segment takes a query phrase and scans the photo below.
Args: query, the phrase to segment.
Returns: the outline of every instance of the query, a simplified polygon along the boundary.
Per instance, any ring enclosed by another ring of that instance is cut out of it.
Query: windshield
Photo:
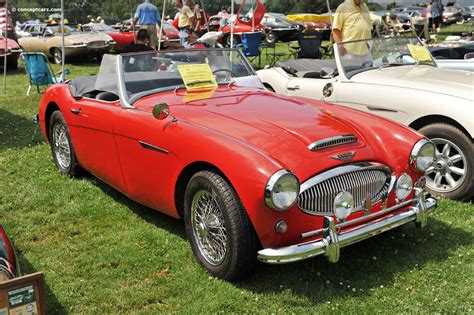
[[[338,51],[339,57],[345,76],[350,79],[353,76],[364,71],[394,66],[416,65],[421,64],[427,64],[435,66],[435,63],[431,55],[428,51],[420,42],[417,38],[405,37],[395,37],[391,38],[379,38],[367,40],[339,43],[335,44]]]
[[[56,25],[54,26],[47,26],[47,27],[46,31],[52,34],[61,34],[61,25]],[[78,31],[76,29],[71,27],[67,25],[64,25],[65,34],[76,32]]]
[[[248,86],[261,88],[261,84],[256,76],[254,71],[245,58],[238,50],[224,49],[192,49],[188,50],[177,50],[127,54],[122,55],[122,61],[123,77],[127,94],[134,100],[141,97],[141,95],[183,87],[184,82],[178,69],[178,65],[201,64],[208,64],[215,77],[217,84],[235,84],[241,86]]]
[[[103,32],[107,32],[115,30],[111,27],[105,24],[96,24],[92,26],[92,28],[94,31]]]

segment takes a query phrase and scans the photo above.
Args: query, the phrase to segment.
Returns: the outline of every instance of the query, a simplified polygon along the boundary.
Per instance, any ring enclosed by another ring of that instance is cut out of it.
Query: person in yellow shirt
[[[344,0],[346,1],[339,5],[334,15],[333,26],[333,39],[335,43],[371,39],[371,34],[372,26],[369,9],[363,0]],[[366,41],[351,43],[342,45],[338,45],[340,54],[343,59],[352,60],[359,62],[371,61],[372,57]]]

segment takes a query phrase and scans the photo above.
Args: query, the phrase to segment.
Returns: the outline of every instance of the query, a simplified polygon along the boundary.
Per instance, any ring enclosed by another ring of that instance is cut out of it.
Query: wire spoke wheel
[[[224,261],[227,251],[227,232],[223,214],[216,199],[206,190],[199,190],[194,196],[191,207],[192,223],[193,234],[200,252],[209,264],[216,266],[220,264]]]
[[[67,134],[66,127],[62,124],[58,123],[53,126],[53,139],[52,137],[53,150],[57,161],[61,168],[66,169],[70,167],[71,163],[71,149]]]
[[[438,192],[443,193],[451,192],[459,188],[463,184],[466,179],[467,169],[467,160],[462,150],[455,144],[447,139],[439,138],[432,138],[431,141],[435,144],[436,150],[434,164],[426,171],[427,181],[427,186],[431,189]]]

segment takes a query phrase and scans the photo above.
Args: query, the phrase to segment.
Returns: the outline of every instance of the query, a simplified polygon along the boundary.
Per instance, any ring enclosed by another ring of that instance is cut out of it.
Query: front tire
[[[53,60],[55,64],[62,64],[62,50],[59,48],[54,48],[52,51]]]
[[[256,262],[257,241],[255,232],[246,212],[233,188],[221,175],[211,171],[202,171],[195,174],[188,183],[185,194],[184,217],[187,235],[194,255],[201,266],[213,276],[229,281],[236,280],[245,276],[252,270]]]
[[[59,171],[65,175],[73,177],[79,175],[80,170],[71,140],[68,127],[61,112],[58,110],[51,115],[49,127],[49,132],[50,144],[54,161]]]
[[[428,169],[426,173],[427,177],[427,187],[432,194],[453,199],[464,200],[471,198],[474,194],[474,143],[461,130],[451,125],[443,123],[436,123],[423,127],[419,131],[429,138],[436,146],[436,153],[434,165]]]

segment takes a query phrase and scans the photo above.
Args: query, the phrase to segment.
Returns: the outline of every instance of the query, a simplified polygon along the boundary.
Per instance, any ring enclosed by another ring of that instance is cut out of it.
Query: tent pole
[[[4,91],[6,91],[7,85],[7,65],[8,45],[7,46],[8,39],[8,30],[9,24],[8,5],[8,0],[6,0],[5,4],[6,14],[5,34],[5,38],[4,57]]]
[[[231,35],[230,48],[233,48],[234,38],[234,22],[233,24],[232,19],[234,16],[234,0],[231,0],[231,16],[229,20],[230,20],[231,24]]]
[[[252,32],[256,31],[255,30],[255,22],[254,18],[255,10],[254,6],[255,2],[256,1],[252,0]]]
[[[163,28],[165,15],[166,5],[167,0],[164,0],[163,3],[163,8],[161,16],[161,22],[159,34],[158,50],[159,52],[161,48],[162,37],[163,31],[164,33]]]
[[[63,84],[65,77],[65,72],[64,74],[65,68],[65,42],[64,35],[65,37],[64,19],[65,21],[64,12],[64,0],[61,0],[61,31],[62,35],[61,44],[62,55],[61,68],[61,81]]]
[[[132,0],[129,0],[129,7],[131,19],[132,30],[133,32],[134,43],[136,44],[136,35],[135,31],[134,16],[132,8]]]
[[[203,11],[204,20],[206,27],[206,28],[209,33],[209,28],[208,21],[205,8],[204,5],[204,1],[202,0],[201,1],[202,12]]]
[[[331,26],[331,30],[332,30],[333,24],[332,14],[330,6],[329,0],[326,0],[328,10],[330,21]]]

